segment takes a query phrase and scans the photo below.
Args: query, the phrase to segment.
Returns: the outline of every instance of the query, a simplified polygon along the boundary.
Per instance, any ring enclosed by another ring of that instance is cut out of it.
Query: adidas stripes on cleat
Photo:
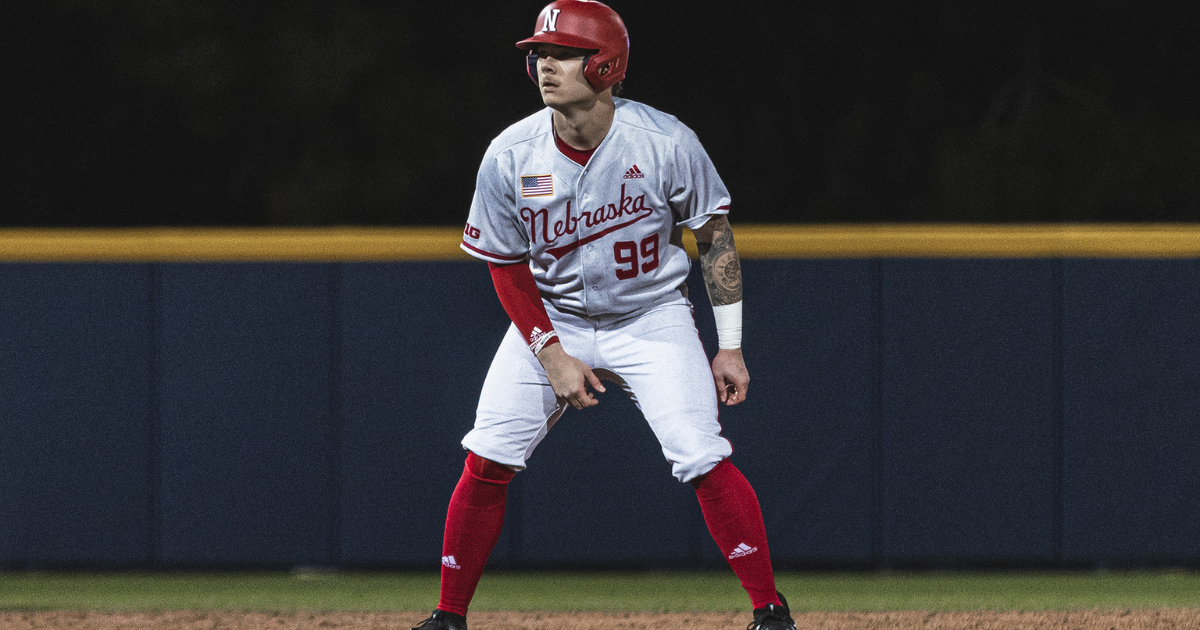
[[[753,611],[753,621],[747,626],[747,630],[796,630],[796,626],[785,598],[777,592],[781,605],[770,605]]]
[[[411,630],[467,630],[467,624],[464,616],[435,609],[430,617]]]

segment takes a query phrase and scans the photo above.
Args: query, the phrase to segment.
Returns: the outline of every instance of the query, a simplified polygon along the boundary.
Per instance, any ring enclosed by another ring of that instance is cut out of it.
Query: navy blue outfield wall
[[[0,264],[0,568],[77,567],[279,567],[297,565],[436,568],[444,511],[464,460],[458,441],[471,424],[478,390],[507,321],[481,264],[470,262],[117,264]],[[753,380],[748,403],[722,411],[721,422],[735,449],[734,460],[756,487],[778,567],[1198,565],[1200,557],[1200,260],[1024,259],[894,259],[744,260],[747,302],[744,343]],[[721,564],[689,486],[674,481],[652,435],[628,400],[610,391],[597,408],[565,415],[512,486],[506,524],[492,566],[701,567]],[[693,292],[703,339],[712,348],[712,322],[702,291]]]

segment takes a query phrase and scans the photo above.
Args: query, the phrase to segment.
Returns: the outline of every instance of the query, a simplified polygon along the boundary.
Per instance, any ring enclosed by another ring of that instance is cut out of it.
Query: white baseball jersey
[[[695,134],[674,117],[637,102],[616,98],[613,125],[584,167],[559,152],[552,127],[552,109],[546,108],[509,127],[491,143],[480,166],[475,194],[461,247],[471,255],[503,265],[527,260],[542,295],[555,309],[590,316],[630,313],[676,293],[688,274],[690,264],[680,239],[682,227],[695,228],[704,224],[711,215],[728,213],[730,196]]]

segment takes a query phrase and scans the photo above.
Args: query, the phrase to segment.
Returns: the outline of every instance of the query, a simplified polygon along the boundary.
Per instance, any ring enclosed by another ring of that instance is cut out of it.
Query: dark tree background
[[[633,49],[624,95],[674,114],[698,132],[733,193],[736,221],[838,222],[891,221],[1200,221],[1200,50],[1196,4],[1106,0],[1075,2],[1000,0],[897,2],[850,0],[708,2],[611,0],[629,27]],[[18,226],[461,224],[467,213],[479,160],[492,136],[542,105],[513,43],[531,33],[543,1],[443,2],[199,0],[48,0],[3,3],[2,186],[0,224]]]

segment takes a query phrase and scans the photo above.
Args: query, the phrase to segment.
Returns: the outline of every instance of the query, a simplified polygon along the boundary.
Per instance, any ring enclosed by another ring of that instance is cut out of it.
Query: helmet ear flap
[[[538,57],[531,49],[526,58],[527,73],[528,75],[534,83],[540,85],[537,76],[537,65]]]
[[[588,80],[588,84],[595,90],[605,90],[604,78],[608,71],[612,70],[612,62],[606,58],[606,55],[599,55],[601,59],[596,59],[597,54],[591,54],[583,58],[583,78]]]
[[[593,64],[592,62],[595,57],[595,54],[590,54],[583,58],[583,71],[585,80],[594,88],[599,84],[599,78],[604,73],[596,66],[599,64]]]
[[[586,59],[584,73],[586,79],[595,90],[602,90],[608,88],[620,80],[618,76],[622,74],[621,69],[621,57],[601,52],[590,56]]]

